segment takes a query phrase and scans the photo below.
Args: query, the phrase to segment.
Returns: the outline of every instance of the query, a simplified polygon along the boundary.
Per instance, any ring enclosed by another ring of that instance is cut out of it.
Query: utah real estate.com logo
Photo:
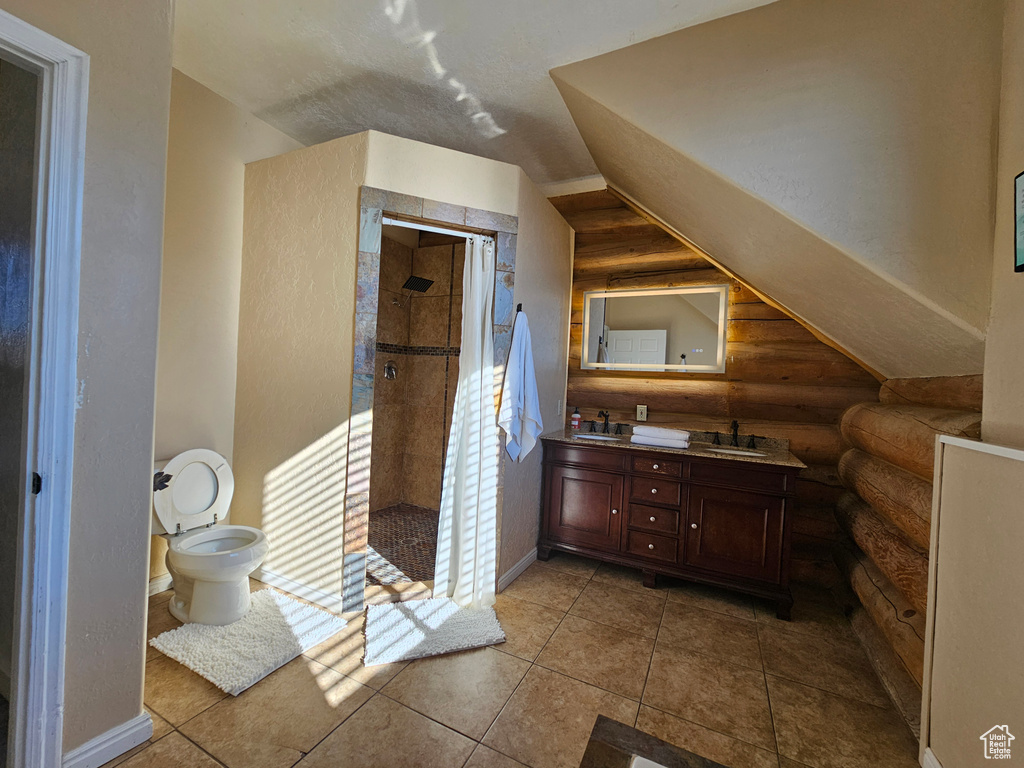
[[[984,744],[984,755],[985,759],[1011,759],[1011,743],[1015,738],[1009,731],[1007,725],[996,725],[980,737]]]

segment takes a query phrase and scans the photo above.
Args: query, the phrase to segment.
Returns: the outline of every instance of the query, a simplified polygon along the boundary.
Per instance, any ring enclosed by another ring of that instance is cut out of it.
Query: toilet
[[[260,566],[270,548],[265,534],[257,528],[227,524],[228,510],[234,490],[234,478],[227,460],[213,450],[197,449],[183,452],[168,461],[156,463],[154,470],[153,533],[164,536],[169,545],[165,563],[173,581],[174,595],[169,603],[169,612],[182,622],[215,625],[230,624],[243,617],[250,608],[249,575]]]

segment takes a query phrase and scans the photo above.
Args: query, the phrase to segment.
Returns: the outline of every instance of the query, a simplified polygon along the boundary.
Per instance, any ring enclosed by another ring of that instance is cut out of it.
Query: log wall
[[[702,256],[635,213],[609,192],[594,192],[551,199],[576,232],[566,415],[577,406],[585,420],[596,419],[598,410],[610,410],[612,421],[635,424],[635,405],[648,405],[648,424],[727,432],[732,419],[739,420],[741,433],[789,439],[792,452],[808,465],[799,478],[795,511],[792,580],[831,586],[840,578],[830,550],[844,536],[836,522],[834,507],[842,491],[837,465],[846,446],[838,425],[843,413],[853,404],[878,401],[879,381],[850,358],[818,340],[805,327],[779,309],[763,302],[751,289],[721,272]],[[580,367],[584,291],[612,288],[687,286],[729,284],[726,374],[688,374],[584,370]]]

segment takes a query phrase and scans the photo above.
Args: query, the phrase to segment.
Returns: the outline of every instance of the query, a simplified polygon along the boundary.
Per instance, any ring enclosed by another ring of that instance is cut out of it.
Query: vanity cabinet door
[[[689,501],[686,518],[684,559],[687,565],[722,574],[775,583],[781,583],[785,499],[752,492],[692,485],[689,489]]]
[[[614,552],[618,550],[623,515],[623,476],[599,471],[559,466],[548,466],[547,534],[550,539],[565,543]]]

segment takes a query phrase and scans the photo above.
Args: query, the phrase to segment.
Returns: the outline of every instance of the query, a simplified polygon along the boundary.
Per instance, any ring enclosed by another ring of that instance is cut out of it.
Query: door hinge
[[[42,488],[42,477],[36,472],[32,472],[32,485],[31,490],[33,495],[37,495],[41,492]]]

